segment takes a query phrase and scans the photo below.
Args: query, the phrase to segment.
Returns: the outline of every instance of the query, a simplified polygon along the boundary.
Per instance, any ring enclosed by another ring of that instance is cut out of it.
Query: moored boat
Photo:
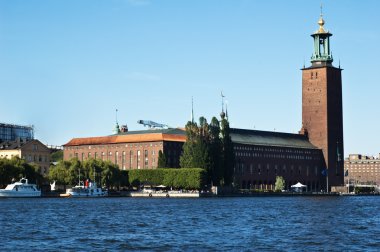
[[[98,197],[107,196],[107,191],[99,187],[96,186],[98,185],[94,182],[86,182],[86,184],[81,183],[78,185],[66,190],[66,192],[65,196],[70,197]]]
[[[28,179],[24,178],[23,177],[20,181],[10,184],[4,189],[0,189],[0,197],[40,197],[41,195],[41,191],[37,188],[36,184],[30,184],[28,183]]]

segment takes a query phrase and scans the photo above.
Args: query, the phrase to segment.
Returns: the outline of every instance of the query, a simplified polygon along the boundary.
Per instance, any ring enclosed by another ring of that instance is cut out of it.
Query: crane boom
[[[139,120],[136,122],[145,126],[149,126],[147,127],[152,128],[154,129],[157,128],[165,128],[165,129],[169,128],[169,126],[165,124],[161,124],[153,121],[147,120]]]

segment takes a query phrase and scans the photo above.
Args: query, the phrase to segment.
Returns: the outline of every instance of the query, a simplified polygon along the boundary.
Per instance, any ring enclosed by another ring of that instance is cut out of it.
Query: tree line
[[[48,176],[50,181],[56,181],[57,184],[64,185],[75,185],[84,180],[89,179],[96,182],[98,185],[102,185],[108,188],[118,188],[126,186],[129,186],[128,177],[128,173],[124,170],[120,170],[118,166],[109,161],[105,161],[98,159],[89,159],[81,162],[76,158],[72,158],[74,159],[64,161],[64,160],[57,163],[57,165],[51,168]]]
[[[204,117],[200,117],[199,121],[199,125],[193,121],[189,121],[186,125],[186,132],[187,140],[183,146],[183,151],[180,157],[180,166],[183,168],[201,168],[206,170],[207,174],[207,183],[216,186],[227,186],[231,185],[233,181],[234,153],[233,146],[230,135],[230,129],[228,120],[223,116],[220,122],[216,117],[212,117],[210,125]]]
[[[199,120],[199,125],[193,121],[189,121],[186,125],[186,132],[187,140],[184,144],[182,153],[180,157],[180,165],[181,169],[165,169],[170,171],[162,171],[148,170],[130,171],[120,170],[118,166],[110,161],[105,161],[98,159],[89,159],[81,162],[76,158],[69,160],[61,160],[62,153],[58,153],[57,161],[59,160],[55,166],[51,166],[47,177],[45,178],[39,173],[39,169],[36,165],[27,163],[25,160],[19,158],[5,159],[0,159],[0,184],[2,188],[14,180],[24,177],[41,185],[43,182],[47,183],[47,179],[53,181],[60,185],[69,185],[73,186],[86,179],[90,179],[94,181],[99,185],[105,186],[108,188],[116,188],[125,187],[136,183],[136,181],[145,181],[149,178],[154,178],[152,182],[156,181],[157,183],[176,188],[193,189],[199,189],[205,184],[220,186],[229,186],[233,181],[233,176],[234,156],[228,120],[223,117],[220,121],[214,116],[209,124],[203,116]],[[158,168],[165,168],[166,164],[166,157],[160,150],[158,160]],[[194,170],[184,168],[200,168]]]
[[[40,185],[44,182],[44,177],[40,174],[39,169],[36,165],[28,163],[25,160],[18,157],[13,157],[12,159],[0,158],[0,188],[4,188],[4,187],[12,182],[18,181],[22,178],[27,178],[30,183],[35,183]]]

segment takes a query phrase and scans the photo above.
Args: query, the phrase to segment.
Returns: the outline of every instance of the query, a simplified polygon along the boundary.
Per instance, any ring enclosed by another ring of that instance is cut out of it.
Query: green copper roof
[[[325,23],[323,19],[321,13],[321,16],[318,22],[319,26],[320,26],[318,30],[310,36],[312,36],[314,40],[314,51],[310,61],[313,63],[319,63],[330,64],[334,61],[333,60],[332,54],[330,48],[330,42],[329,38],[333,35],[327,31],[323,27]]]

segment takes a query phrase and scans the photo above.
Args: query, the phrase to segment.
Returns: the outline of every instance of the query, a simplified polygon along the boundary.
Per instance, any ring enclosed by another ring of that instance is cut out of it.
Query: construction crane
[[[148,126],[150,128],[154,128],[152,129],[159,128],[163,128],[168,129],[169,127],[168,125],[164,124],[157,123],[149,120],[139,120],[136,122],[145,126]]]

